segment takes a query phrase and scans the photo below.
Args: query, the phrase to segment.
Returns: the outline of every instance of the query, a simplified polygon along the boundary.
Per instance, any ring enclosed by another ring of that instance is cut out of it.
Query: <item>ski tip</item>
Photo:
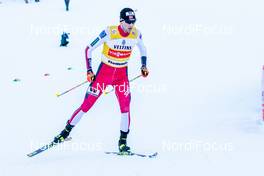
[[[122,156],[137,156],[147,158],[155,158],[158,154],[158,152],[156,152],[152,154],[144,154],[136,153],[132,152],[128,153],[112,152],[105,152],[105,154],[112,154]]]
[[[149,158],[153,158],[157,156],[158,154],[158,152],[153,153],[155,154],[149,155]]]
[[[71,135],[70,137],[68,137],[64,140],[67,141],[71,141],[72,139]]]
[[[31,153],[27,154],[27,157],[32,157],[36,154],[34,153]]]

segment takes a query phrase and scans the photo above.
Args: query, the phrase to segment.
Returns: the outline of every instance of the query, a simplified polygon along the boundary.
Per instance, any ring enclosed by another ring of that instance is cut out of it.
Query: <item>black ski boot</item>
[[[121,133],[120,138],[118,143],[119,151],[120,153],[126,155],[130,153],[130,148],[131,147],[127,146],[127,140],[126,142],[127,136],[127,135],[129,132],[130,131],[126,132],[120,131]]]
[[[71,131],[74,126],[69,124],[68,122],[64,130],[62,131],[61,132],[58,136],[55,137],[53,142],[56,143],[60,143],[64,141],[69,135]]]

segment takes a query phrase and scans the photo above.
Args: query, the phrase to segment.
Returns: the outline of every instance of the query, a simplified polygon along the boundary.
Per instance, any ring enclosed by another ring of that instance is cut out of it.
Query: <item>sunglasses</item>
[[[134,21],[126,20],[124,21],[128,24],[135,24],[136,20]]]

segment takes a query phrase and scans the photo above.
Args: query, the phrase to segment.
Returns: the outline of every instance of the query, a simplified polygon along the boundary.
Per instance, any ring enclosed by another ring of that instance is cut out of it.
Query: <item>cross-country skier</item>
[[[142,34],[134,26],[136,19],[135,12],[130,8],[123,8],[120,13],[120,24],[117,26],[110,26],[101,32],[90,45],[88,45],[85,51],[87,71],[87,80],[91,82],[88,88],[83,102],[80,107],[76,110],[68,121],[66,127],[59,135],[54,138],[54,142],[57,143],[63,142],[68,136],[74,126],[79,122],[82,117],[93,105],[102,93],[107,85],[113,85],[119,104],[121,113],[120,136],[118,143],[119,151],[125,154],[130,152],[130,147],[128,147],[126,142],[130,127],[130,100],[131,96],[130,94],[127,67],[131,53],[135,45],[137,45],[140,51],[141,57],[141,73],[143,77],[148,77],[149,72],[146,66],[147,57],[146,54],[146,50],[142,40]],[[91,63],[93,50],[103,44],[103,49],[101,59],[101,63],[97,71],[96,76],[93,71]]]

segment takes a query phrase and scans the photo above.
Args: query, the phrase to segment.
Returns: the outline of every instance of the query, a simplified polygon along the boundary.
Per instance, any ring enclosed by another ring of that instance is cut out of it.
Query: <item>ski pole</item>
[[[57,92],[55,95],[58,97],[59,97],[77,88],[88,82],[87,80],[83,82],[65,91],[61,93]],[[143,75],[139,75],[135,77],[132,79],[128,81],[131,82],[132,82],[142,76]],[[115,90],[113,89],[109,90],[111,91],[105,91],[103,92],[105,95],[110,93],[111,92]]]
[[[130,80],[129,79],[129,83],[130,83],[142,76],[143,75],[139,75],[135,77]],[[103,94],[106,95],[114,91],[114,88],[112,88],[112,89],[108,91],[104,91]]]
[[[59,97],[77,88],[83,85],[88,82],[87,80],[83,82],[65,91],[61,93],[58,93],[57,91],[56,96]]]
[[[131,82],[132,82],[142,76],[143,75],[139,75],[135,77],[128,81]]]

